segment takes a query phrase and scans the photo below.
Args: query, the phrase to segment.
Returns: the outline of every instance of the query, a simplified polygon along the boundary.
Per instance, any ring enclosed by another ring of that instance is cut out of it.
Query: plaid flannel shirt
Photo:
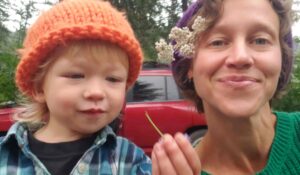
[[[77,163],[69,175],[143,175],[151,175],[151,161],[145,154],[142,149],[141,149],[126,139],[115,135],[110,127],[105,127],[99,134],[95,140],[94,144],[88,149]],[[5,137],[0,138],[0,175],[50,175],[46,168],[38,158],[30,151],[28,141],[28,130],[26,126],[20,123],[15,123],[9,130]]]

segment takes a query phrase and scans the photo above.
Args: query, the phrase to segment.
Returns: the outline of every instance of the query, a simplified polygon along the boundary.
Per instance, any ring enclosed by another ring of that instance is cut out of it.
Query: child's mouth
[[[83,110],[80,112],[87,114],[101,114],[105,112],[101,109],[97,109],[91,108],[92,109]]]

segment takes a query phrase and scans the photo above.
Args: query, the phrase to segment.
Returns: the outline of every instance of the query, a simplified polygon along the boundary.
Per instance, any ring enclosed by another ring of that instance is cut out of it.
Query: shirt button
[[[84,163],[80,163],[78,166],[78,169],[79,173],[83,174],[86,170],[86,165]]]
[[[21,143],[20,145],[19,143],[19,147],[22,149],[24,146],[25,145]]]

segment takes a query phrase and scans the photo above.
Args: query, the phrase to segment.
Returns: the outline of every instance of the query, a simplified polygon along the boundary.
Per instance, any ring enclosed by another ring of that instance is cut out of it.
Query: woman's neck
[[[206,114],[209,129],[204,138],[196,148],[196,149],[199,154],[203,169],[213,174],[252,174],[264,168],[267,162],[268,156],[275,133],[276,116],[271,113],[271,110],[266,109],[253,116],[246,118],[229,118],[225,116],[218,116],[210,114]]]

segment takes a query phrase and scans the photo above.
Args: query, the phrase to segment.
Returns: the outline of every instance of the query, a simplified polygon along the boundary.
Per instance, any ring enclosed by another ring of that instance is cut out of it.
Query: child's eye
[[[121,82],[124,80],[122,78],[112,77],[107,77],[106,80],[110,82],[116,83],[117,82]]]
[[[84,74],[80,73],[69,73],[65,75],[65,77],[73,79],[80,79],[85,77]]]

